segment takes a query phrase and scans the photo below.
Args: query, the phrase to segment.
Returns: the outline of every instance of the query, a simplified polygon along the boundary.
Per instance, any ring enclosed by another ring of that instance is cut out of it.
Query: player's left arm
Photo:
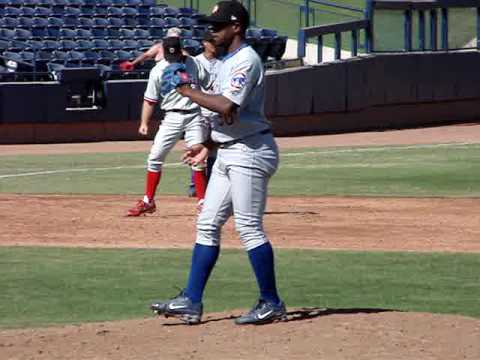
[[[239,63],[236,67],[232,69],[228,82],[222,85],[221,94],[217,95],[207,94],[198,89],[194,89],[189,86],[185,85],[177,88],[177,91],[184,96],[188,97],[194,102],[201,106],[217,113],[221,114],[227,124],[233,123],[238,108],[242,106],[248,97],[253,87],[256,85],[261,74],[255,66],[249,61]]]

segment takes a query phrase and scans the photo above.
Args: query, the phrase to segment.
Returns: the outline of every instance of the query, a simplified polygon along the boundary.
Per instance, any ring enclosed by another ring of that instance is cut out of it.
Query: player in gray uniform
[[[195,58],[209,74],[210,78],[210,82],[212,86],[215,81],[221,61],[217,58],[221,55],[221,50],[215,46],[211,33],[206,32],[203,38],[202,43],[204,50],[201,54],[197,55]],[[212,150],[209,154],[207,161],[207,180],[210,176],[212,167],[216,157],[216,152]],[[210,119],[217,114],[208,109],[202,107],[202,115],[209,125]],[[192,177],[189,190],[189,196],[195,196],[196,192],[195,191],[194,174],[192,171]],[[209,88],[202,88],[202,91],[212,94],[214,91],[213,86]]]
[[[176,37],[168,37],[163,40],[165,59],[159,61],[151,71],[144,97],[141,122],[139,129],[140,134],[147,135],[156,104],[160,103],[161,109],[165,112],[165,116],[156,135],[148,157],[145,194],[143,199],[138,201],[134,207],[128,210],[127,216],[138,216],[156,211],[156,206],[154,198],[162,173],[162,166],[167,155],[185,131],[185,142],[190,146],[202,143],[207,135],[207,127],[202,119],[200,106],[174,90],[165,93],[162,89],[162,76],[165,69],[172,63],[184,63],[187,71],[191,78],[193,87],[209,87],[209,75],[199,63],[193,58],[182,54],[180,39]],[[199,163],[193,166],[196,191],[199,202],[203,201],[207,182],[204,164]]]
[[[212,14],[205,19],[211,26],[216,45],[224,45],[229,52],[222,60],[213,95],[185,86],[178,87],[177,91],[202,106],[218,113],[212,120],[211,138],[218,146],[217,157],[208,186],[203,209],[197,221],[197,233],[187,287],[176,297],[168,301],[152,303],[151,309],[158,314],[177,317],[189,324],[200,323],[202,314],[202,297],[205,286],[219,254],[221,228],[230,216],[234,216],[236,229],[247,252],[260,290],[260,297],[252,310],[236,319],[236,324],[262,324],[284,319],[286,315],[285,304],[280,300],[276,287],[273,251],[263,229],[263,217],[265,209],[268,183],[278,166],[278,149],[263,111],[265,83],[264,71],[260,58],[252,48],[245,43],[245,32],[249,24],[249,16],[245,8],[238,1],[221,1],[214,8]],[[204,143],[187,151],[184,158],[189,164],[195,164],[204,160],[211,145]]]

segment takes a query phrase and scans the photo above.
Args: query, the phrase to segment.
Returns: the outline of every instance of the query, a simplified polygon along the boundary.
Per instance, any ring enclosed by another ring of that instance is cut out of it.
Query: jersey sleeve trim
[[[154,99],[149,98],[145,96],[144,95],[144,100],[150,103],[158,103],[159,101],[160,100]]]

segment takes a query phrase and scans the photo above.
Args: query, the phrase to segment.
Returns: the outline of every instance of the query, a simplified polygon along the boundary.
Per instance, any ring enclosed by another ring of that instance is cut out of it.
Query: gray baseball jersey
[[[261,131],[270,128],[270,124],[265,118],[263,111],[264,93],[264,71],[260,58],[250,46],[244,45],[236,51],[230,54],[222,61],[215,86],[215,93],[223,95],[239,106],[238,117],[233,124],[220,126],[218,114],[212,119],[212,140],[219,142],[225,142],[237,139],[243,139],[226,147],[219,148],[207,189],[204,206],[197,221],[197,243],[209,246],[219,246],[220,240],[221,228],[233,213],[235,220],[235,226],[246,249],[250,250],[269,241],[263,229],[263,215],[265,210],[268,184],[270,178],[276,171],[279,159],[277,146],[272,134]]]
[[[199,105],[193,102],[187,97],[182,96],[174,89],[164,96],[161,95],[161,80],[164,70],[170,64],[165,60],[161,60],[153,67],[150,73],[148,82],[144,97],[147,101],[154,102],[160,102],[161,109],[165,111],[172,110],[200,110]],[[209,82],[209,75],[205,68],[197,61],[191,57],[187,57],[185,61],[186,68],[193,82],[192,87],[199,87],[208,86]]]
[[[202,87],[202,91],[207,92],[205,93],[213,94],[214,90],[213,86],[217,76],[219,67],[220,67],[221,61],[216,58],[211,59],[207,59],[203,53],[196,56],[195,58],[208,73],[209,73],[210,79],[209,83],[207,87]],[[202,115],[206,118],[213,117],[216,113],[208,109],[202,107]]]
[[[245,137],[261,131],[270,128],[270,124],[265,117],[264,110],[265,74],[261,60],[253,48],[245,44],[233,53],[229,54],[223,59],[218,71],[217,79],[214,85],[214,93],[222,95],[230,100],[239,106],[236,119],[232,125],[219,125],[221,119],[219,114],[213,117],[212,130],[211,136],[214,141],[219,142],[225,142]]]
[[[147,163],[147,167],[149,171],[157,172],[161,170],[166,157],[170,151],[184,133],[185,141],[188,146],[201,143],[208,137],[208,128],[202,118],[200,106],[192,101],[187,97],[182,96],[174,89],[164,96],[161,95],[161,80],[164,70],[169,64],[165,59],[157,63],[155,67],[151,70],[146,90],[144,95],[144,99],[150,102],[160,103],[161,109],[165,111],[165,116],[155,137],[154,142],[151,148]],[[193,57],[187,57],[185,61],[186,68],[193,82],[192,87],[208,86],[209,82],[209,74]],[[182,110],[187,112],[176,112],[170,110]]]

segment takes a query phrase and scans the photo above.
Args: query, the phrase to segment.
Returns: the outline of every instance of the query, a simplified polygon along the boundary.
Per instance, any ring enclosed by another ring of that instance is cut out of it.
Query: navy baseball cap
[[[179,37],[167,37],[163,39],[162,44],[164,52],[164,57],[166,61],[171,62],[179,62],[182,57],[182,48],[181,41]]]
[[[239,2],[234,0],[228,1],[221,1],[216,4],[213,9],[211,15],[201,18],[200,21],[205,23],[214,24],[229,24],[238,22],[246,28],[249,26],[249,16],[248,12],[243,5]]]

